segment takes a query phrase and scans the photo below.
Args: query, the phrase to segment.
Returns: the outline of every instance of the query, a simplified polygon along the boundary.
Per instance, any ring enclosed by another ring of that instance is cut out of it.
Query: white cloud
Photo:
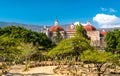
[[[109,8],[109,12],[114,12],[112,13],[116,12],[116,10],[112,8]]]
[[[74,25],[77,25],[82,24],[83,26],[87,25],[85,23],[75,22]]]
[[[101,25],[100,29],[101,28],[113,28],[120,27],[120,23],[119,25]]]
[[[102,14],[97,14],[94,18],[93,16],[93,21],[98,23],[100,26],[101,27],[105,28],[116,27],[120,27],[120,18],[114,15]]]
[[[84,26],[88,24],[85,23],[80,23]]]
[[[81,23],[79,22],[75,22],[74,25],[79,25]]]
[[[114,13],[118,11],[112,8],[102,8],[104,7],[100,8],[102,10],[100,11],[107,12]]]
[[[107,9],[102,7],[101,10],[103,11],[107,11]]]

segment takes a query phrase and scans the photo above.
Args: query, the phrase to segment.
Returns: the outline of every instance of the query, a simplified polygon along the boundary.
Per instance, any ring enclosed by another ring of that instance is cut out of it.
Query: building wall
[[[96,46],[100,46],[100,32],[98,31],[87,31],[88,38],[89,36],[91,40],[91,45]]]
[[[69,38],[74,37],[75,31],[70,31],[72,32],[66,32],[66,38]]]
[[[90,39],[91,39],[91,43],[90,44],[94,46],[100,46],[100,32],[98,31],[87,31],[87,34]],[[65,38],[69,38],[74,37],[75,32],[74,31],[70,32],[66,32],[66,34],[62,33],[64,32],[62,31],[60,32],[64,39]],[[51,38],[56,35],[56,32],[53,32],[52,36],[49,38]]]

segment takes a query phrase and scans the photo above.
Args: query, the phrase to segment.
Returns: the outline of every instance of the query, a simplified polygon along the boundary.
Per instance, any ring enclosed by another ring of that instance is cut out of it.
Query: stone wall
[[[100,46],[100,32],[98,31],[87,31],[88,38],[89,36],[91,40],[91,43],[90,44],[94,46]]]

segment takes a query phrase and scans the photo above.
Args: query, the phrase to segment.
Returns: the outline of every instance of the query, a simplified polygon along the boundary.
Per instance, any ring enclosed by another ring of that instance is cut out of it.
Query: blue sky
[[[0,0],[0,21],[11,22],[15,22],[29,24],[47,25],[53,25],[56,18],[57,17],[60,25],[65,24],[69,24],[78,21],[84,24],[85,23],[89,20],[94,26],[99,27],[115,26],[119,26],[120,22],[119,23],[120,15],[120,0]],[[101,22],[100,18],[101,19],[103,20],[103,18],[106,19],[106,22]],[[112,20],[107,20],[110,18],[112,18]]]

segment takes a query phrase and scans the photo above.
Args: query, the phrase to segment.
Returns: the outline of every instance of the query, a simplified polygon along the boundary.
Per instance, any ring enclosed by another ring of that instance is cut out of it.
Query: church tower
[[[43,33],[45,33],[49,39],[49,30],[45,24],[43,28]]]

